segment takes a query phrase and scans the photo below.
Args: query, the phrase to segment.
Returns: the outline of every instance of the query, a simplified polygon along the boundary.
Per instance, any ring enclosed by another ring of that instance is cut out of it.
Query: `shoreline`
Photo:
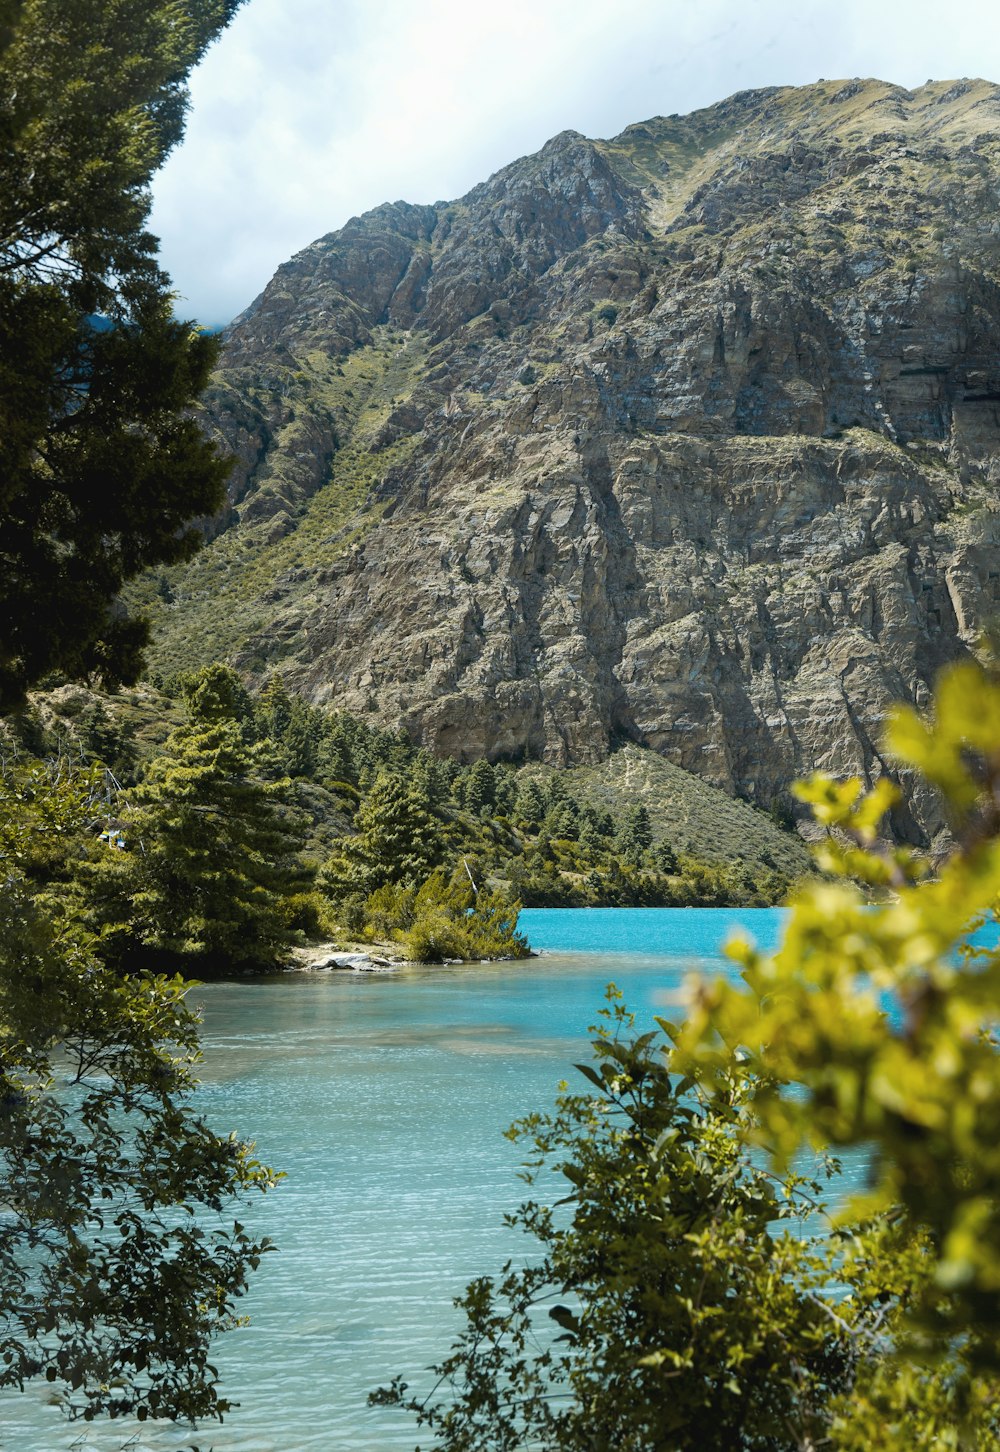
[[[341,972],[390,973],[406,966],[456,966],[468,963],[475,964],[499,962],[524,962],[538,957],[537,951],[530,949],[527,955],[514,958],[474,959],[448,958],[438,961],[409,958],[402,952],[398,943],[379,941],[373,943],[341,942],[330,940],[293,949],[290,962],[281,971],[288,973]]]

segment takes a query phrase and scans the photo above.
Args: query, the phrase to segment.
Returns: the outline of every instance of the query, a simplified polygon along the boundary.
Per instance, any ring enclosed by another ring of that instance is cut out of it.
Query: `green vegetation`
[[[541,1251],[541,1260],[474,1280],[458,1304],[466,1323],[447,1360],[433,1369],[439,1386],[428,1399],[409,1398],[402,1380],[372,1396],[375,1404],[404,1405],[430,1430],[439,1449],[622,1449],[626,1452],[695,1447],[763,1452],[820,1445],[830,1399],[849,1389],[853,1379],[852,1336],[872,1334],[880,1321],[880,1302],[862,1264],[845,1259],[839,1276],[862,1296],[843,1321],[823,1301],[831,1271],[823,1246],[806,1233],[824,1184],[791,1174],[779,1183],[747,1157],[745,1142],[753,1123],[755,1084],[746,1072],[734,1073],[717,1095],[669,1072],[661,1035],[632,1036],[632,1019],[614,995],[593,1036],[593,1063],[581,1065],[592,1092],[560,1095],[554,1115],[532,1115],[509,1132],[529,1144],[528,1185],[540,1189],[512,1218]],[[559,1207],[552,1208],[545,1176],[554,1171],[562,1178]]]
[[[104,959],[101,943],[81,925],[68,878],[75,846],[93,837],[101,777],[32,768],[11,773],[0,785],[0,843],[5,881],[0,903],[0,1043],[0,1139],[4,1216],[0,1236],[0,1386],[11,1387],[42,1377],[66,1409],[89,1420],[96,1414],[184,1418],[220,1416],[230,1404],[218,1395],[209,1353],[211,1337],[235,1324],[235,1303],[269,1243],[224,1220],[226,1208],[275,1183],[273,1173],[255,1161],[250,1144],[212,1132],[189,1102],[198,1055],[198,1016],[186,1005],[183,979],[149,974],[124,976]]]
[[[192,681],[190,724],[177,729],[148,768],[119,819],[123,850],[102,850],[78,869],[90,924],[99,935],[105,959],[134,967],[143,962],[183,966],[190,975],[237,967],[271,968],[301,934],[294,926],[296,897],[308,888],[308,872],[295,859],[302,842],[298,824],[281,805],[281,783],[265,782],[255,775],[253,753],[243,740],[230,674],[219,667]],[[315,929],[315,909],[307,920]]]
[[[289,693],[276,675],[254,703],[229,668],[214,667],[198,676],[166,682],[174,696],[182,694],[181,682],[224,676],[241,695],[240,728],[255,753],[260,781],[285,779],[283,801],[304,813],[302,859],[308,873],[318,871],[326,930],[352,940],[380,938],[362,903],[387,883],[417,887],[439,864],[525,906],[610,906],[767,905],[780,901],[810,859],[799,841],[763,814],[694,779],[653,754],[629,746],[598,767],[563,770],[480,761],[464,767],[414,746],[404,734],[377,730],[351,715],[312,707]],[[121,737],[138,762],[126,785],[149,771],[149,757],[165,754],[164,731],[156,727],[157,717],[177,718],[177,704],[163,689],[114,698],[67,696],[65,689],[37,700],[32,714],[23,718],[22,733],[40,751],[63,741],[82,763],[101,758],[101,741],[123,762]],[[411,925],[399,923],[392,930],[401,934]]]
[[[146,631],[117,602],[122,584],[151,565],[188,558],[200,537],[188,522],[219,507],[226,470],[189,412],[216,355],[215,343],[172,319],[172,295],[147,231],[150,177],[182,135],[188,73],[238,8],[235,0],[120,0],[0,0],[0,611],[0,713],[6,715],[52,669],[118,682],[137,678]],[[235,1135],[217,1136],[191,1106],[199,1030],[181,979],[119,970],[82,920],[78,869],[106,808],[103,773],[32,755],[43,743],[40,722],[28,718],[19,735],[0,721],[0,1380],[6,1390],[40,1379],[70,1415],[195,1419],[227,1412],[210,1357],[212,1337],[236,1323],[236,1305],[268,1244],[225,1217],[276,1178]],[[98,701],[81,713],[79,729],[101,755],[129,773],[138,761],[128,731]]]
[[[418,886],[402,881],[386,884],[360,903],[360,931],[399,941],[407,957],[422,962],[485,960],[498,957],[517,959],[528,955],[527,939],[517,932],[518,906],[503,890],[476,885],[465,863],[453,873],[439,867]],[[343,906],[350,913],[352,905],[349,899]]]
[[[449,784],[463,775],[455,763],[439,762],[397,735],[374,731],[351,718],[310,708],[275,679],[255,702],[229,667],[213,666],[178,682],[190,718],[166,737],[136,723],[161,712],[167,696],[135,693],[129,706],[91,694],[88,706],[71,694],[69,719],[52,715],[53,700],[67,705],[65,690],[40,700],[5,733],[3,775],[10,788],[53,772],[91,805],[73,832],[64,832],[34,870],[43,889],[63,882],[107,959],[131,971],[146,965],[204,975],[280,966],[292,946],[332,933],[349,940],[398,940],[407,952],[427,959],[522,957],[527,947],[516,931],[518,904],[473,851],[492,838],[489,821],[474,821],[458,808]],[[101,774],[113,758],[118,767],[108,779]],[[135,744],[148,741],[146,760]]]
[[[266,970],[321,932],[396,944],[421,961],[522,956],[519,904],[773,903],[803,866],[798,845],[759,815],[631,747],[603,767],[571,772],[436,759],[404,738],[294,698],[276,674],[254,700],[220,651],[261,673],[282,656],[281,631],[320,598],[322,572],[380,519],[392,478],[418,448],[419,424],[398,412],[427,364],[421,341],[347,319],[341,360],[314,346],[213,384],[216,417],[269,452],[240,520],[187,566],[201,536],[189,523],[219,507],[226,469],[192,414],[216,345],[170,315],[173,302],[146,229],[150,177],[182,135],[186,75],[234,13],[239,0],[0,0],[0,526],[0,709],[7,718],[52,671],[113,685],[137,680],[147,630],[121,604],[150,608],[161,630],[156,664],[175,678],[123,698],[58,687],[0,733],[0,1388],[43,1379],[70,1414],[204,1419],[227,1411],[208,1355],[269,1244],[225,1217],[277,1178],[236,1136],[216,1136],[190,1104],[199,1040],[182,973]],[[969,926],[994,915],[1000,891],[1000,681],[968,665],[945,676],[930,723],[901,712],[891,738],[898,759],[946,793],[958,847],[936,879],[916,854],[874,846],[893,788],[813,780],[802,794],[833,833],[819,860],[827,878],[799,888],[784,945],[771,957],[735,948],[745,981],[698,985],[687,1021],[635,1038],[627,1011],[614,1001],[582,1072],[590,1088],[516,1128],[532,1145],[528,1184],[555,1168],[563,1201],[529,1200],[514,1219],[540,1246],[540,1260],[473,1283],[463,1301],[467,1327],[439,1372],[452,1393],[447,1402],[410,1398],[398,1382],[378,1399],[410,1407],[445,1449],[649,1452],[683,1445],[732,1450],[1000,1448],[1000,1061],[995,1031],[1000,949],[968,946]],[[810,201],[808,218],[746,222],[736,205],[714,231],[741,237],[743,278],[792,278],[791,252],[812,252],[839,269],[845,252],[911,283],[949,236],[908,224],[905,208],[938,159],[845,178],[836,224]],[[649,190],[653,226],[672,224],[736,132],[658,119],[603,151]],[[592,326],[621,330],[635,289],[613,268],[615,243],[597,237],[583,250]],[[860,1146],[870,1156],[870,1191],[819,1238],[830,1151]],[[828,97],[840,141],[868,135],[866,113],[892,93],[862,84]],[[708,223],[692,222],[655,247],[683,263]],[[464,328],[472,352],[506,331],[491,309]],[[461,408],[499,408],[485,374],[462,392]],[[765,134],[745,160],[765,175],[783,162]],[[811,1146],[826,1156],[807,1177],[792,1169]],[[869,247],[869,218],[896,213]],[[552,326],[569,343],[581,318]],[[550,376],[544,356],[522,379]]]
[[[779,1083],[791,1079],[802,1087],[797,1098],[769,1093],[760,1105],[761,1131],[776,1162],[786,1162],[800,1144],[818,1137],[836,1147],[866,1144],[873,1159],[866,1213],[884,1213],[895,1204],[927,1235],[933,1269],[917,1305],[919,1331],[933,1346],[948,1349],[959,1335],[982,1363],[1000,1367],[1000,1324],[995,1293],[1000,1280],[1000,1201],[997,1196],[1000,1065],[993,1022],[1000,983],[1000,950],[968,945],[970,926],[993,920],[1000,895],[1000,678],[963,663],[942,675],[931,720],[901,709],[892,722],[888,742],[897,759],[939,787],[950,805],[957,848],[936,877],[911,850],[877,851],[875,829],[895,796],[887,782],[865,796],[858,781],[837,784],[815,777],[801,792],[833,832],[820,864],[840,880],[802,892],[781,949],[772,959],[739,949],[745,987],[710,986],[698,995],[681,1044],[687,1061],[708,1073],[727,1063],[725,1045],[738,1044]],[[892,893],[875,912],[866,904],[873,890]],[[897,1005],[894,1016],[883,1012],[887,995]]]
[[[425,360],[426,343],[417,334],[400,335],[382,327],[374,331],[372,342],[339,359],[316,350],[292,359],[276,371],[283,384],[282,411],[267,429],[270,439],[267,461],[255,478],[252,512],[209,542],[190,564],[147,577],[130,588],[129,599],[148,613],[156,629],[150,659],[157,669],[167,673],[189,670],[238,653],[252,658],[257,636],[273,623],[277,609],[292,597],[301,604],[317,586],[312,574],[348,552],[381,517],[382,509],[370,496],[389,471],[406,463],[416,444],[414,436],[386,442],[380,434],[395,409],[409,397]],[[256,388],[251,378],[242,378],[246,396],[239,396],[219,377],[208,394],[218,409],[222,398],[232,396],[231,408],[250,435],[261,428],[274,391]],[[274,660],[273,641],[267,658]]]
[[[772,817],[727,794],[665,759],[659,753],[628,744],[594,767],[573,767],[560,774],[570,794],[582,804],[619,818],[632,802],[641,802],[649,812],[654,841],[668,840],[678,854],[713,864],[729,864],[756,879],[769,868],[793,879],[811,870],[808,848],[796,834],[781,827]],[[553,769],[531,764],[523,773],[543,785],[555,774]]]
[[[427,1396],[413,1396],[400,1378],[370,1400],[411,1410],[442,1452],[506,1452],[528,1445],[550,1452],[705,1448],[712,1452],[800,1452],[803,1448],[994,1452],[1000,1447],[1000,1197],[997,1192],[1000,1059],[994,1021],[1000,986],[1000,947],[969,945],[970,929],[995,916],[1000,894],[1000,676],[964,663],[943,674],[930,721],[900,710],[889,731],[893,756],[945,792],[958,844],[938,876],[910,849],[879,849],[875,833],[896,792],[886,780],[866,796],[861,783],[815,778],[800,790],[831,835],[818,856],[830,880],[800,889],[781,948],[770,957],[736,946],[744,981],[694,982],[687,1019],[638,1036],[616,995],[593,1039],[594,1061],[579,1066],[590,1092],[560,1095],[554,1115],[533,1115],[510,1132],[532,1146],[525,1179],[540,1190],[511,1219],[534,1239],[540,1258],[473,1281],[458,1303],[465,1323]],[[870,1160],[869,1189],[831,1219],[822,1200],[845,1147],[863,1148]],[[561,1181],[558,1202],[542,1177],[553,1170]]]
[[[148,632],[142,620],[127,617],[116,602],[123,583],[152,565],[190,558],[200,538],[188,521],[220,507],[227,469],[189,412],[218,352],[215,341],[172,319],[173,299],[146,229],[150,178],[182,135],[188,72],[236,10],[235,0],[189,3],[179,24],[176,6],[124,0],[109,25],[105,6],[90,0],[7,0],[0,15],[0,111],[4,143],[0,215],[0,517],[4,535],[0,568],[0,711],[15,708],[28,688],[53,668],[112,681],[135,680]]]

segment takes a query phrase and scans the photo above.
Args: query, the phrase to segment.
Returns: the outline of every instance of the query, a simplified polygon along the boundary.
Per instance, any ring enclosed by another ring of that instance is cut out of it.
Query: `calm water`
[[[7,1452],[176,1452],[196,1445],[206,1452],[383,1452],[415,1446],[414,1427],[405,1417],[365,1406],[366,1392],[401,1372],[415,1389],[428,1383],[421,1370],[447,1350],[456,1321],[450,1301],[473,1275],[497,1270],[506,1256],[530,1253],[530,1246],[500,1223],[525,1190],[515,1173],[523,1153],[501,1134],[512,1119],[551,1104],[560,1080],[572,1077],[608,981],[614,979],[643,1023],[662,1011],[690,965],[716,969],[721,942],[741,925],[765,948],[777,941],[781,916],[776,910],[534,910],[523,913],[523,927],[544,956],[528,963],[405,970],[386,976],[334,973],[198,989],[205,1016],[202,1102],[217,1129],[255,1136],[261,1157],[287,1172],[288,1179],[242,1219],[279,1242],[280,1252],[266,1258],[243,1305],[253,1323],[216,1343],[226,1393],[242,1405],[225,1423],[194,1434],[173,1428],[65,1426],[37,1390],[0,1400],[0,1446]]]

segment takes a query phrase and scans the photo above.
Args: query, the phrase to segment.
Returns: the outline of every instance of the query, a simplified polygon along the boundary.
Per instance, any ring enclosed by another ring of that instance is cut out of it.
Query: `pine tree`
[[[321,885],[335,897],[351,891],[369,894],[386,884],[419,885],[442,859],[444,847],[443,827],[426,796],[413,784],[392,773],[380,772],[358,811],[355,836],[343,839],[339,852],[322,870]]]
[[[412,770],[412,780],[418,791],[425,796],[432,807],[437,807],[447,801],[450,795],[451,783],[446,763],[423,750],[415,760]]]
[[[357,777],[352,758],[350,738],[341,718],[335,718],[334,722],[327,728],[319,753],[317,772],[328,782],[355,782]]]
[[[122,584],[149,566],[186,559],[201,539],[188,522],[218,509],[227,472],[189,408],[205,385],[217,352],[217,341],[172,318],[173,300],[145,224],[150,204],[149,181],[183,132],[186,75],[238,7],[235,0],[5,0],[0,7],[0,538],[0,712],[18,707],[27,688],[52,669],[116,681],[136,679],[147,633],[144,621],[129,618],[117,600]]]
[[[194,673],[183,676],[180,682],[182,693],[190,715],[194,719],[207,723],[230,719],[238,721],[244,740],[253,741],[257,735],[252,702],[244,682],[232,668],[222,663],[213,663]]]
[[[173,733],[122,816],[127,851],[103,854],[80,870],[91,918],[101,929],[106,949],[112,956],[182,960],[195,972],[239,966],[272,966],[295,938],[287,924],[286,899],[304,886],[305,876],[294,855],[302,841],[292,818],[280,809],[281,784],[265,784],[253,773],[251,752],[232,716],[208,721],[197,719]]]
[[[493,768],[487,760],[481,759],[474,764],[470,770],[465,784],[464,803],[466,810],[477,816],[485,814],[494,804],[496,796],[496,785]]]
[[[552,836],[559,839],[576,841],[579,835],[578,812],[575,803],[569,798],[563,798],[549,808],[545,818],[545,825]]]
[[[626,825],[628,832],[632,839],[640,849],[645,850],[652,844],[652,831],[648,809],[641,803],[629,809],[626,815]]]
[[[282,742],[292,717],[292,699],[288,692],[283,680],[279,675],[274,675],[261,692],[258,700],[256,714],[261,734],[271,737],[276,742]]]
[[[4,881],[0,901],[0,1202],[0,1389],[44,1378],[57,1402],[87,1419],[97,1413],[185,1419],[221,1415],[229,1405],[217,1392],[209,1338],[226,1327],[265,1245],[216,1215],[273,1181],[246,1145],[227,1133],[215,1135],[190,1099],[199,1021],[179,978],[117,972],[83,923],[72,890],[72,865],[93,837],[99,771],[27,763],[0,778],[0,853]],[[120,863],[126,854],[102,848],[104,858]]]
[[[322,736],[322,714],[297,696],[292,698],[288,722],[282,740],[286,769],[289,775],[296,777],[312,777],[315,772],[321,750]]]
[[[239,6],[232,0],[0,0],[0,714],[20,707],[26,690],[51,670],[119,682],[137,678],[147,628],[121,607],[120,587],[147,567],[186,559],[202,538],[190,521],[216,512],[229,466],[217,456],[190,412],[217,355],[217,342],[173,317],[173,299],[146,226],[150,178],[182,136],[188,74]],[[89,806],[57,789],[8,795],[0,804],[4,890],[0,897],[0,1204],[0,1387],[42,1378],[62,1406],[87,1419],[99,1413],[194,1420],[228,1411],[210,1355],[211,1337],[233,1323],[234,1305],[266,1246],[236,1224],[211,1219],[273,1179],[234,1135],[216,1136],[189,1103],[199,1026],[179,980],[114,972],[73,911],[71,894],[31,880],[37,830],[51,842],[54,812],[64,849],[92,822]]]
[[[501,764],[494,767],[495,791],[495,800],[494,805],[496,814],[502,816],[509,817],[514,809],[517,798],[517,781],[515,773],[509,764]]]
[[[544,796],[538,784],[534,780],[530,780],[520,786],[517,799],[517,810],[521,819],[530,824],[540,823],[545,815],[546,806]]]

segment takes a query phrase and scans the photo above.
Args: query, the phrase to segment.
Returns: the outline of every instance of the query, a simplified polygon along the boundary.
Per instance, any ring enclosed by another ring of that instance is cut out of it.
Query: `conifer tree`
[[[210,1338],[233,1324],[234,1304],[267,1245],[217,1215],[255,1190],[266,1189],[274,1178],[233,1135],[215,1135],[189,1100],[199,1024],[179,978],[117,972],[80,920],[69,884],[69,865],[94,831],[94,797],[101,773],[36,765],[6,772],[0,783],[0,1035],[0,1201],[0,1389],[44,1378],[54,1399],[77,1415],[194,1418],[226,1412],[210,1357]]]
[[[567,840],[577,840],[579,833],[577,805],[569,798],[563,798],[551,806],[545,817],[545,825],[551,835],[557,838]]]
[[[115,683],[136,678],[146,631],[117,601],[122,584],[150,565],[186,559],[201,538],[189,522],[217,510],[227,472],[190,412],[216,357],[217,343],[173,316],[173,299],[147,230],[150,178],[182,135],[188,73],[236,11],[241,0],[0,0],[0,715],[19,707],[28,688],[53,669]],[[116,973],[73,912],[70,894],[34,880],[33,868],[93,827],[87,785],[33,782],[0,795],[0,1043],[0,1387],[42,1378],[61,1405],[88,1420],[97,1414],[192,1420],[226,1412],[209,1354],[211,1337],[234,1323],[235,1302],[267,1244],[213,1217],[273,1179],[234,1135],[216,1136],[188,1103],[199,1023],[179,980]]]
[[[442,825],[426,796],[414,785],[391,773],[381,772],[376,778],[359,810],[356,821],[357,835],[342,840],[339,853],[322,869],[321,884],[336,897],[346,892],[370,893],[387,884],[419,885],[442,859],[444,844]]]
[[[509,816],[514,809],[518,794],[516,776],[510,764],[503,763],[494,767],[495,791],[494,807],[497,815]]]
[[[520,787],[517,798],[517,810],[522,820],[530,824],[540,823],[545,814],[545,798],[538,784],[533,780],[529,780]]]
[[[650,846],[652,841],[652,831],[648,809],[641,803],[629,809],[626,815],[625,826],[626,835],[643,851]]]
[[[244,682],[232,668],[222,663],[214,663],[181,678],[182,693],[192,719],[210,723],[230,718],[239,722],[244,740],[253,740],[256,736],[253,706]]]
[[[282,740],[287,773],[295,777],[311,777],[315,772],[321,749],[322,739],[322,713],[298,697],[291,697],[289,717]]]
[[[464,803],[467,810],[474,815],[481,815],[494,805],[496,794],[496,785],[493,768],[487,760],[481,759],[472,766],[465,784]]]
[[[264,783],[254,774],[251,749],[243,742],[238,722],[231,716],[197,717],[169,737],[164,753],[153,762],[123,816],[126,851],[104,854],[81,869],[92,918],[101,928],[106,952],[118,958],[155,956],[158,960],[186,960],[195,972],[243,965],[272,966],[295,938],[287,923],[286,899],[304,886],[305,875],[294,854],[302,842],[293,818],[281,809],[281,783]]]
[[[282,741],[290,723],[292,712],[292,699],[280,675],[274,675],[261,692],[258,700],[256,712],[261,733],[270,737],[277,742]]]
[[[122,584],[148,566],[187,558],[201,537],[187,522],[218,509],[227,470],[189,412],[218,354],[216,341],[173,319],[169,281],[156,262],[156,241],[146,231],[150,178],[182,136],[188,72],[238,8],[233,0],[0,0],[0,713],[19,705],[27,688],[52,669],[114,681],[135,679],[146,634],[145,623],[128,617],[116,602]]]

